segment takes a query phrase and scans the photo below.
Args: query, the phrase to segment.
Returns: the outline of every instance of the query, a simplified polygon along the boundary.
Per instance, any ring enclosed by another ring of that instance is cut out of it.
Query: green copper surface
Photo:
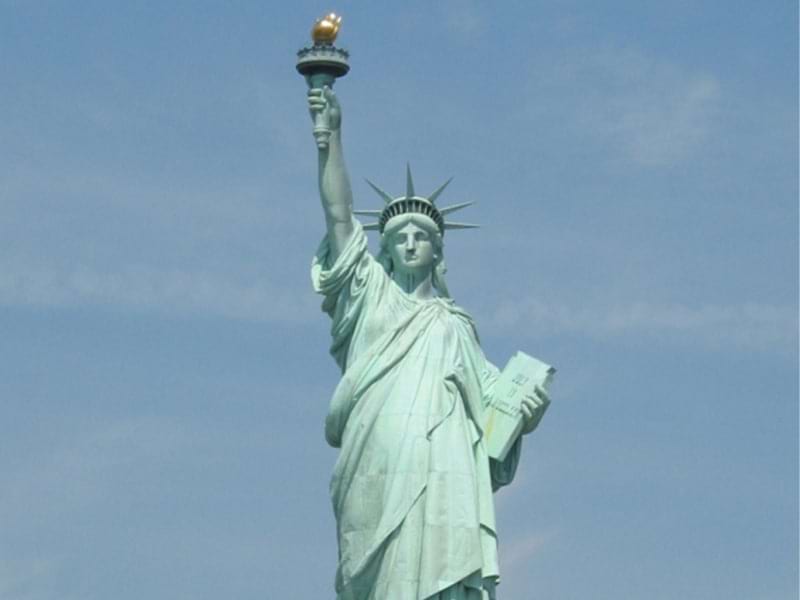
[[[318,146],[320,196],[328,230],[315,255],[312,267],[313,288],[323,296],[323,310],[331,317],[332,354],[343,374],[333,395],[325,425],[326,440],[339,451],[330,487],[337,528],[339,555],[336,583],[337,600],[486,600],[495,598],[499,572],[493,491],[512,482],[520,460],[522,434],[534,431],[550,401],[541,386],[526,392],[517,411],[521,423],[503,461],[490,459],[482,425],[500,372],[483,354],[472,318],[450,298],[444,279],[443,231],[428,216],[411,212],[392,217],[386,224],[377,257],[369,253],[365,229],[354,217],[351,188],[341,145],[342,108],[330,87],[312,88],[307,94],[312,120],[330,131],[327,145]],[[414,185],[408,170],[405,194],[414,197]],[[387,204],[393,197],[370,183]],[[467,203],[448,208],[453,212]]]

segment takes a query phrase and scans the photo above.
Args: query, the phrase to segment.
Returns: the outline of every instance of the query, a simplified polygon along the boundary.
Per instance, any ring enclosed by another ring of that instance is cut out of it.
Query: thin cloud
[[[456,34],[465,36],[474,34],[483,28],[484,19],[479,13],[478,5],[472,0],[450,0],[444,5],[443,10],[447,27]]]
[[[49,266],[8,264],[0,265],[0,305],[64,308],[94,306],[180,316],[207,316],[257,322],[298,323],[317,313],[319,302],[312,294],[299,295],[292,290],[275,287],[263,282],[247,283],[206,271],[164,270],[142,267],[113,272],[100,272],[84,266],[66,269]],[[770,349],[784,351],[793,348],[797,338],[798,319],[795,307],[754,303],[715,305],[662,304],[635,302],[629,304],[584,307],[563,303],[523,300],[505,302],[496,306],[484,328],[495,332],[528,330],[532,335],[543,336],[568,334],[604,339],[644,336],[695,345],[716,346],[723,345],[752,350]]]
[[[51,583],[57,568],[54,560],[42,558],[27,558],[1,557],[0,562],[0,598],[11,600],[37,600],[54,597],[56,593],[55,586]]]
[[[0,494],[0,526],[11,528],[29,520],[35,520],[41,523],[58,522],[68,515],[82,512],[105,502],[108,496],[120,490],[119,478],[134,469],[152,467],[201,468],[208,463],[208,453],[223,455],[244,449],[262,450],[270,444],[287,443],[286,436],[290,435],[278,427],[266,436],[263,422],[249,431],[238,427],[231,428],[216,422],[193,422],[161,416],[157,417],[131,417],[106,421],[95,427],[87,425],[58,436],[32,453],[26,453],[14,461],[4,460],[2,464],[6,477],[6,484]],[[0,553],[0,576],[3,559],[9,559]]]
[[[499,305],[494,312],[491,324],[501,330],[518,330],[525,327],[538,335],[577,334],[600,338],[610,338],[639,335],[683,341],[688,344],[727,345],[756,350],[771,348],[784,350],[794,347],[797,337],[798,319],[795,307],[750,303],[746,304],[693,306],[674,304],[633,303],[624,305],[585,308],[530,300]]]
[[[25,453],[11,461],[3,460],[4,484],[0,497],[0,526],[12,540],[19,532],[44,538],[63,527],[71,528],[73,520],[91,514],[107,520],[111,514],[119,521],[120,503],[130,502],[128,496],[133,490],[129,478],[131,473],[150,467],[199,468],[206,458],[204,451],[209,447],[219,448],[226,444],[252,443],[255,434],[249,439],[237,431],[235,435],[218,422],[194,424],[169,418],[137,417],[105,422],[96,427],[86,425],[37,448],[36,452]],[[64,551],[65,546],[74,548],[74,540],[60,539],[33,552],[28,544],[18,556],[0,551],[0,598],[26,600],[65,597],[59,588],[63,586],[65,572],[75,565],[74,556]],[[258,436],[263,437],[263,431],[257,431]],[[157,481],[148,479],[150,486]]]
[[[557,122],[574,136],[601,144],[606,153],[642,166],[654,167],[674,165],[688,158],[701,147],[711,134],[721,95],[719,82],[712,74],[693,70],[631,49],[594,49],[563,56],[558,60],[538,65],[534,84],[544,112],[534,116],[549,119],[557,112]]]
[[[18,522],[25,515],[34,515],[39,519],[57,519],[65,514],[91,506],[99,501],[110,484],[109,473],[118,473],[134,463],[166,457],[188,446],[189,438],[184,425],[156,419],[130,419],[125,421],[111,423],[92,431],[82,431],[69,439],[57,441],[38,455],[26,455],[13,465],[5,465],[8,485],[0,499],[0,518],[8,523]]]
[[[535,533],[503,543],[500,555],[502,571],[510,577],[513,577],[518,569],[523,569],[528,570],[531,558],[540,551],[547,543],[550,536],[540,533]]]
[[[263,283],[245,284],[210,272],[170,270],[159,270],[143,267],[103,273],[86,267],[63,269],[48,266],[8,264],[0,266],[0,305],[50,307],[106,306],[112,308],[188,316],[211,316],[262,322],[299,322],[315,308],[315,299],[308,294],[299,299],[295,293]]]

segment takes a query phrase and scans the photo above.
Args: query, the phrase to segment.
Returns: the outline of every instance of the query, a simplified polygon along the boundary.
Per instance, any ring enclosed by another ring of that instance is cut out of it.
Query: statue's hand
[[[309,90],[308,95],[309,110],[312,120],[316,123],[316,115],[321,114],[323,120],[331,131],[339,130],[341,125],[341,108],[333,91],[330,87],[326,86],[322,88],[313,88]]]
[[[521,404],[521,408],[523,415],[523,426],[522,433],[527,434],[531,432],[537,427],[550,403],[550,399],[546,391],[540,386],[536,386],[533,394],[524,397]]]

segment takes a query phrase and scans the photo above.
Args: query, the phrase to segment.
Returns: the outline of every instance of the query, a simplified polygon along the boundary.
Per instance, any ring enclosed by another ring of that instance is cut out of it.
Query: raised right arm
[[[308,93],[309,108],[313,120],[316,113],[322,113],[326,120],[331,133],[327,147],[318,149],[318,173],[320,196],[325,217],[330,249],[329,260],[334,261],[344,249],[353,232],[352,207],[352,192],[343,154],[341,139],[341,108],[332,90],[326,86],[322,89],[311,89]]]

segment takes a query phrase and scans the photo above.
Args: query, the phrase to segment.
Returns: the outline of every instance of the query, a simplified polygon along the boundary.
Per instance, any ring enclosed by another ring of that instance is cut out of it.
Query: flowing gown
[[[471,317],[449,299],[417,299],[403,292],[367,250],[367,239],[359,222],[344,251],[330,264],[328,238],[323,239],[312,265],[313,288],[324,296],[323,308],[332,318],[332,354],[344,374],[332,398],[324,432],[329,444],[340,449],[329,489],[337,522],[339,558],[336,580],[337,600],[480,600],[494,597],[494,586],[499,576],[492,491],[512,481],[520,454],[520,440],[502,463],[487,457],[480,424],[484,401],[497,377],[497,369],[484,358]]]

